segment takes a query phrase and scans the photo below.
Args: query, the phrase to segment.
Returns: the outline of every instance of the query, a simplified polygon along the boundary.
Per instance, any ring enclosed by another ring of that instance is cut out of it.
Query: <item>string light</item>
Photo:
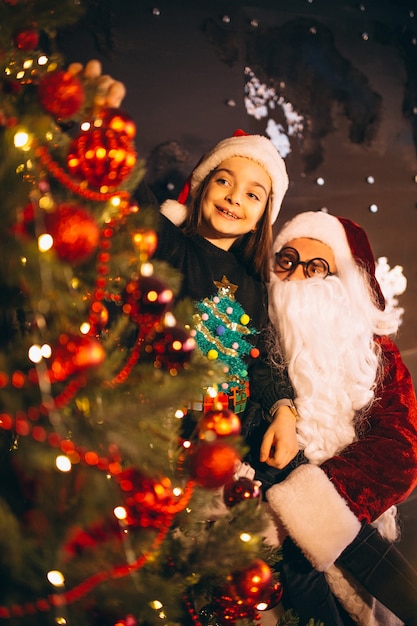
[[[31,146],[31,140],[30,136],[27,132],[23,130],[20,130],[15,133],[13,140],[13,142],[16,148],[19,148],[23,150],[29,150]]]
[[[55,463],[58,470],[64,473],[71,471],[72,465],[72,464],[68,456],[64,455],[58,455],[56,459]]]
[[[38,239],[38,247],[41,252],[45,252],[49,250],[53,247],[53,239],[51,235],[50,234],[44,233],[44,234],[40,235]]]
[[[47,578],[48,580],[53,586],[58,587],[63,587],[65,582],[65,579],[61,571],[56,570],[52,570],[47,573]]]

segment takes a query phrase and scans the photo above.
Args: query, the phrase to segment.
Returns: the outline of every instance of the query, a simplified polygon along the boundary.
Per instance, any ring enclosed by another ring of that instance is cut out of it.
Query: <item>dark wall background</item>
[[[286,161],[291,183],[277,223],[281,223],[299,211],[327,208],[331,213],[346,216],[360,223],[368,232],[376,257],[387,257],[390,266],[402,266],[408,289],[397,298],[405,313],[397,340],[405,361],[417,382],[417,56],[417,2],[409,0],[377,0],[360,2],[344,0],[259,0],[253,3],[243,0],[162,0],[152,3],[145,0],[94,0],[83,23],[60,34],[60,43],[68,61],[102,60],[103,71],[126,83],[127,93],[123,107],[137,123],[137,150],[147,163],[146,180],[160,200],[176,196],[184,180],[203,152],[241,126],[246,132],[266,134],[268,120],[276,131],[278,123],[290,143]],[[415,493],[400,507],[404,526],[401,548],[417,565],[417,542],[414,536],[417,517],[417,498]],[[257,104],[267,103],[267,116],[257,118],[245,105],[245,90],[249,85],[249,71],[266,88],[257,95]],[[302,117],[304,126],[299,133],[289,115],[292,110]],[[316,184],[319,177],[324,179],[324,185]],[[369,210],[375,203],[377,212]]]

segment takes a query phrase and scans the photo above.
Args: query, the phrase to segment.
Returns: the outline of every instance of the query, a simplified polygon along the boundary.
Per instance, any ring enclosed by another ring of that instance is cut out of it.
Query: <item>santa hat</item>
[[[262,166],[271,178],[272,188],[271,223],[275,222],[278,216],[282,201],[288,187],[288,177],[284,161],[275,147],[267,137],[259,135],[249,135],[238,129],[232,137],[224,139],[202,157],[187,180],[177,200],[168,199],[161,207],[161,212],[174,224],[179,225],[185,220],[188,210],[186,205],[189,195],[193,196],[200,185],[211,171],[220,165],[226,159],[238,156],[250,159]]]
[[[346,262],[351,262],[353,258],[359,266],[365,268],[370,277],[370,281],[376,297],[376,302],[382,311],[385,307],[385,299],[375,275],[375,261],[368,237],[362,227],[348,218],[337,217],[322,211],[300,213],[291,220],[287,222],[279,232],[273,243],[273,253],[278,251],[293,239],[304,237],[316,239],[327,245],[333,252],[337,268],[342,268]]]

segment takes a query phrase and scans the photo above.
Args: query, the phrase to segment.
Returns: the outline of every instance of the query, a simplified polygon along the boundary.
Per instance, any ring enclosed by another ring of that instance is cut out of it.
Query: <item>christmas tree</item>
[[[170,268],[151,260],[157,241],[154,210],[137,204],[133,196],[143,176],[144,164],[138,155],[135,123],[119,106],[125,92],[121,84],[102,75],[98,62],[66,65],[56,46],[56,30],[81,18],[83,5],[70,0],[3,0],[0,5],[1,82],[0,129],[0,177],[2,185],[0,290],[1,296],[0,361],[0,441],[1,445],[0,524],[1,563],[0,618],[7,624],[60,624],[114,626],[209,624],[254,624],[263,610],[279,602],[280,586],[267,562],[272,556],[262,539],[265,520],[255,482],[233,479],[236,462],[245,452],[236,413],[214,401],[186,440],[182,434],[182,422],[190,400],[204,389],[214,388],[225,371],[195,347],[200,325],[193,330],[191,305],[176,306],[175,296],[180,279]],[[222,347],[229,331],[239,367],[246,350],[242,319],[239,337],[226,319]],[[217,301],[207,305],[216,317],[230,314]]]

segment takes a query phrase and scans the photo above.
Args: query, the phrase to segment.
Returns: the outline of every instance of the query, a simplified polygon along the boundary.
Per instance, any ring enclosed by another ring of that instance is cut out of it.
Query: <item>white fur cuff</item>
[[[177,201],[172,199],[168,199],[161,205],[160,212],[171,221],[174,225],[179,226],[183,223],[187,216],[187,207]]]
[[[271,508],[281,521],[294,541],[317,570],[323,571],[333,564],[340,554],[353,540],[360,530],[361,524],[357,518],[337,491],[327,476],[319,467],[312,465],[301,465],[291,473],[285,481],[275,485],[268,490],[266,495]]]

